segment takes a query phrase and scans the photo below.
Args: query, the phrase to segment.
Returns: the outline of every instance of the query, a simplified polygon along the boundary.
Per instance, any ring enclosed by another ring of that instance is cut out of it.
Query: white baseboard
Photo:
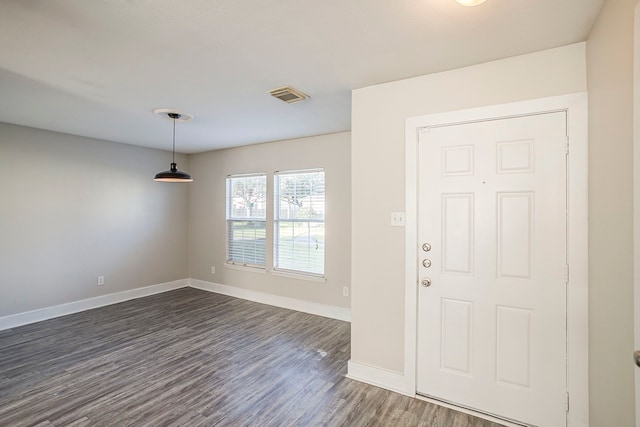
[[[194,279],[189,279],[191,287],[212,292],[261,303],[321,316],[349,322],[351,321],[351,311],[349,309],[323,304],[300,300],[292,298],[263,293],[236,287]]]
[[[189,286],[189,279],[182,279],[174,281],[148,286],[91,298],[72,302],[35,310],[2,317],[0,317],[0,330],[8,329],[53,318],[88,310],[126,301],[165,292],[172,290]]]
[[[199,289],[266,304],[344,321],[351,322],[351,313],[349,309],[257,292],[235,287],[193,279],[181,279],[175,281],[154,285],[72,302],[7,316],[0,317],[0,330],[3,330],[79,312],[122,302],[190,286]]]
[[[347,378],[359,381],[412,397],[415,397],[415,391],[410,391],[406,390],[407,386],[407,382],[404,375],[399,373],[349,360]]]

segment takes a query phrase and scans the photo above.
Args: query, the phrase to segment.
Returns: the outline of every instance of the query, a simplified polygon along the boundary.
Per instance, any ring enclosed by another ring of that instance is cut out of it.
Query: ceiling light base
[[[178,116],[175,120],[180,122],[188,122],[193,120],[194,116],[188,113],[175,109],[154,109],[153,112],[158,117],[170,120],[174,120],[174,118],[170,115],[177,114]]]
[[[486,1],[487,0],[456,0],[456,2],[464,6],[470,6],[468,7],[480,5]]]

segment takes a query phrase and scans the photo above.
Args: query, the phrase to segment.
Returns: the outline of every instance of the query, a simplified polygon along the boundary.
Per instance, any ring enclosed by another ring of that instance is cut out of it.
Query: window
[[[266,174],[258,175],[236,175],[228,176],[226,182],[226,208],[227,230],[227,263],[255,267],[265,268],[266,208]]]
[[[325,220],[325,177],[324,170],[314,170],[279,172],[275,174],[274,205],[274,269],[323,276],[324,276]]]

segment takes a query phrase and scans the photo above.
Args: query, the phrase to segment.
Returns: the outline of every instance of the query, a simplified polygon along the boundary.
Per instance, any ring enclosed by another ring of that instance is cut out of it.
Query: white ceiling
[[[235,146],[350,130],[351,89],[450,69],[569,44],[585,40],[604,0],[490,0],[477,7],[462,7],[453,0],[12,0],[0,0],[0,121],[154,148],[171,149],[171,120],[157,118],[151,111],[156,108],[175,108],[194,115],[193,122],[176,124],[177,152],[193,153]],[[268,95],[268,90],[289,84],[311,96],[311,100],[289,105]]]

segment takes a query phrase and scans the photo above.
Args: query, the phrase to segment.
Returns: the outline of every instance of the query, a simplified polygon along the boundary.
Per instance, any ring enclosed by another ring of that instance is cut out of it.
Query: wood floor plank
[[[350,352],[350,327],[348,323],[237,299],[190,288],[185,288],[0,332],[0,426],[235,426],[424,426],[435,427],[500,426],[452,410],[345,378]]]

